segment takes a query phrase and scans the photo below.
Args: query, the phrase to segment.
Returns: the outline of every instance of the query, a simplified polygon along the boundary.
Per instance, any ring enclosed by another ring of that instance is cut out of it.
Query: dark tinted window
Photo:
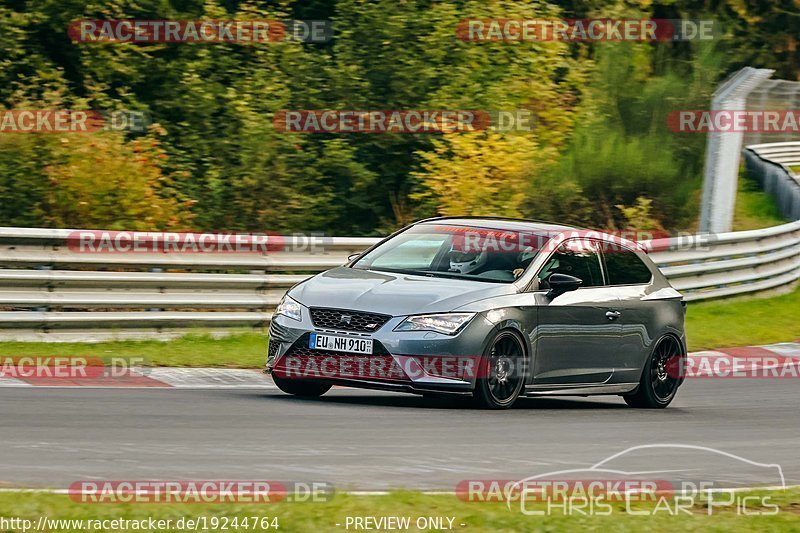
[[[648,268],[637,256],[631,249],[615,246],[604,252],[605,261],[611,285],[646,284],[651,280],[652,274]]]
[[[545,280],[553,273],[565,274],[580,278],[583,282],[582,287],[602,286],[604,285],[597,246],[591,241],[572,240],[562,244],[557,251],[547,262],[538,275],[540,280]]]

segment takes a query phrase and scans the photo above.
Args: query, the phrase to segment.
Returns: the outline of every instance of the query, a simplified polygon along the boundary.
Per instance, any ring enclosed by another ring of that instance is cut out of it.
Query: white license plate
[[[364,354],[372,354],[373,340],[369,339],[329,335],[322,335],[313,333],[310,335],[309,346],[311,349],[346,352]]]

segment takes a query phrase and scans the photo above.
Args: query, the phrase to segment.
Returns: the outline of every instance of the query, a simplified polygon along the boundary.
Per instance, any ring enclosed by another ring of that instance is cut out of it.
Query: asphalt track
[[[332,482],[339,490],[378,490],[404,488],[451,491],[464,479],[519,479],[556,470],[586,468],[611,455],[636,445],[673,444],[710,447],[753,462],[780,464],[787,485],[800,484],[800,383],[795,379],[695,379],[684,384],[671,408],[661,411],[628,409],[619,397],[522,399],[512,410],[496,412],[472,410],[455,401],[350,389],[335,389],[319,400],[306,400],[287,396],[276,389],[196,390],[166,389],[0,388],[3,415],[0,430],[0,487],[38,487],[65,488],[76,480],[163,480],[234,479]],[[735,486],[780,484],[772,468],[762,468],[742,460],[694,449],[676,449],[669,447],[633,451],[614,461],[624,470],[674,472]]]

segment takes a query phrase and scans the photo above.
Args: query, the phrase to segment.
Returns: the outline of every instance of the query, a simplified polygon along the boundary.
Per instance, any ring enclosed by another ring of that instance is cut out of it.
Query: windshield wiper
[[[377,272],[386,272],[403,274],[420,275],[426,275],[421,271],[417,271],[413,270],[392,268],[384,267],[376,268],[378,267],[371,267],[355,266],[355,264],[352,268],[356,269],[376,271]]]
[[[452,279],[468,280],[480,282],[493,283],[509,283],[509,281],[487,278],[482,278],[478,276],[460,274],[459,273],[439,271],[402,269],[383,267],[378,268],[374,267],[353,266],[354,269],[369,270],[379,272],[386,272],[436,278],[437,277]]]

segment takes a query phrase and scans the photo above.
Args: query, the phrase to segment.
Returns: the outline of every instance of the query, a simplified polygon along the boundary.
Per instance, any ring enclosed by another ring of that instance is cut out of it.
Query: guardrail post
[[[743,132],[709,132],[707,143],[704,176],[704,186],[701,212],[700,231],[716,233],[731,231],[732,226],[739,165],[743,139]],[[733,110],[744,110],[747,95],[757,84],[770,77],[774,71],[767,69],[755,69],[751,67],[745,67],[736,73],[720,86],[714,94],[711,105],[711,111]]]
[[[155,273],[159,273],[164,272],[162,268],[153,267],[147,270],[150,272]],[[150,312],[156,312],[163,311],[163,308],[148,308],[147,311]]]

